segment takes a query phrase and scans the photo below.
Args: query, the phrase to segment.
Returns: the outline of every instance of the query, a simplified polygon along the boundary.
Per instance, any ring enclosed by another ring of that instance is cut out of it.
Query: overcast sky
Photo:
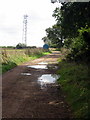
[[[52,16],[53,12],[56,7],[60,6],[60,3],[51,4],[51,0],[0,0],[0,46],[14,46],[18,44],[18,43],[22,43],[23,23],[23,17],[26,13],[28,15],[27,32],[27,45],[34,46],[41,46],[43,45],[43,41],[41,40],[46,34],[45,29],[52,26],[54,23],[55,25],[55,20]]]

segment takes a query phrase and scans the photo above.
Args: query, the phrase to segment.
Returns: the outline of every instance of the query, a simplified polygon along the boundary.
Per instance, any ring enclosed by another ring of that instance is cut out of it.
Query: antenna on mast
[[[23,29],[22,42],[24,42],[26,46],[27,44],[27,19],[28,15],[24,15],[23,24]]]

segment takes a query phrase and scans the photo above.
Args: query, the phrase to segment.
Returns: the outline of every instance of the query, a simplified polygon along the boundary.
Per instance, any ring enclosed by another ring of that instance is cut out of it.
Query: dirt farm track
[[[70,118],[71,114],[71,113],[70,109],[68,105],[65,101],[65,97],[59,85],[55,81],[55,77],[59,77],[56,74],[56,72],[58,68],[57,61],[60,55],[61,54],[57,51],[54,51],[54,52],[48,55],[42,57],[38,59],[34,60],[30,62],[25,63],[19,66],[18,66],[2,75],[2,117],[5,118]]]

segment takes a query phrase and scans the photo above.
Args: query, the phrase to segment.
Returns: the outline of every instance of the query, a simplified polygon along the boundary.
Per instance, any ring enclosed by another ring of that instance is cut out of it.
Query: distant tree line
[[[0,46],[0,48],[4,48],[13,49],[19,49],[32,48],[36,48],[36,46],[26,46],[25,44],[19,43],[15,46]]]

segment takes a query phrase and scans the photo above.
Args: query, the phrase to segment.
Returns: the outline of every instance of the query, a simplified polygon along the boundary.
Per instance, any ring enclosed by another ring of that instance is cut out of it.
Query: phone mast
[[[28,15],[24,15],[23,24],[23,29],[22,42],[24,42],[26,46],[27,44],[27,19]]]

